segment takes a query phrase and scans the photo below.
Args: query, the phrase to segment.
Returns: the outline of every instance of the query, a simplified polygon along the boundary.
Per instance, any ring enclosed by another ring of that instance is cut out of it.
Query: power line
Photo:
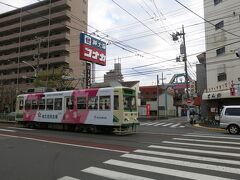
[[[191,12],[206,22],[210,24],[215,27],[215,24],[214,24],[210,21],[202,17],[187,7],[177,0],[175,0],[176,2],[185,8],[189,11]],[[222,28],[218,28],[225,32],[232,35],[240,38],[240,36],[237,35],[226,30]]]
[[[146,25],[135,16],[122,7],[117,3],[113,0],[111,1],[124,11],[128,14],[135,19],[145,27],[155,34],[155,35],[159,37],[163,40],[169,44],[169,42],[168,42],[163,38],[160,36],[154,31]]]

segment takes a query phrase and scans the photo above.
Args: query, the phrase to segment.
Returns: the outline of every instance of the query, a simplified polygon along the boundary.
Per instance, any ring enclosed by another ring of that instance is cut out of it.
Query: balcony
[[[45,15],[45,16],[40,17],[30,20],[24,21],[21,25],[22,29],[23,28],[26,26],[31,26],[29,25],[35,26],[39,23],[46,21],[48,21],[49,15]],[[51,15],[51,19],[54,23],[54,19],[64,18],[65,17],[69,17],[69,13],[66,9],[65,11],[59,12],[52,14]],[[1,27],[0,32],[1,33],[6,31],[10,31],[15,29],[19,29],[20,27],[20,23],[16,23],[16,24]]]
[[[32,36],[33,38],[36,34],[44,32],[48,32],[48,26],[44,26],[42,27],[38,27],[40,28],[33,29],[26,31],[22,32],[21,35],[22,37],[27,36],[33,35]],[[63,22],[55,24],[54,24],[50,26],[50,30],[53,31],[53,30],[63,28],[69,26],[69,23],[67,22]],[[12,34],[7,36],[1,37],[1,42],[3,41],[7,41],[19,38],[19,33],[14,33],[16,34]]]
[[[48,7],[48,5],[43,5],[45,6],[40,6],[30,10],[27,10],[27,12],[25,11],[22,12],[22,16],[24,19],[24,16],[28,16],[34,13],[40,13],[45,10],[46,10],[50,9]],[[6,22],[11,20],[18,19],[19,19],[20,15],[20,13],[16,13],[18,14],[14,14],[3,18],[0,18],[0,23]],[[66,5],[70,6],[69,1],[70,0],[63,0],[56,2],[52,3],[52,8],[57,8],[55,7]]]
[[[65,40],[70,40],[69,34],[67,33],[61,33],[63,34],[58,34],[50,36],[50,42],[53,41],[62,40],[67,39]],[[0,51],[8,50],[16,48],[17,49],[19,44],[18,43],[18,42],[8,45],[2,46],[0,46]],[[21,47],[23,47],[31,45],[36,45],[36,40],[34,39],[32,40],[21,42]],[[46,39],[48,38],[46,37],[45,37]]]

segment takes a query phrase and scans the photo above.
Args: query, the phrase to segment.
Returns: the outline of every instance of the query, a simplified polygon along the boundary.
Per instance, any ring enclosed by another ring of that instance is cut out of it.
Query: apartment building
[[[72,70],[72,76],[77,79],[83,81],[85,80],[86,62],[79,60],[79,37],[81,32],[87,32],[88,8],[88,0],[44,0],[15,10],[0,14],[0,85],[13,87],[17,90],[23,90],[32,86],[33,78],[36,73],[48,69],[49,74],[50,73],[54,72],[54,69],[61,66],[65,66]],[[80,88],[86,83],[81,82],[75,85]]]
[[[223,105],[227,105],[240,104],[240,58],[237,57],[235,52],[240,48],[240,0],[204,0],[204,10],[206,22],[205,23],[206,51],[206,58],[207,88],[203,94],[203,100],[206,100],[208,105],[209,114],[213,115],[220,110]]]

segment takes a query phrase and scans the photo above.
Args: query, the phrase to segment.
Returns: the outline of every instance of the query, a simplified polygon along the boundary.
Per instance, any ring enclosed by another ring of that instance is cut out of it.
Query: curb
[[[194,127],[207,129],[210,130],[221,131],[225,131],[225,129],[218,128],[214,128],[202,126],[198,124],[194,124]]]

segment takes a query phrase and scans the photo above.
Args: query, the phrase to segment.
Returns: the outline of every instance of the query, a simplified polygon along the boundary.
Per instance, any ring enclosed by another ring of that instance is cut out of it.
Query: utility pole
[[[49,74],[49,67],[50,59],[49,61],[50,55],[50,40],[51,28],[50,30],[51,22],[51,15],[52,9],[51,11],[52,5],[52,0],[50,0],[49,3],[49,10],[48,14],[49,12],[48,21],[48,34],[47,45],[48,49],[47,60],[47,75],[46,88],[48,88]]]
[[[164,78],[163,71],[162,73],[162,85],[164,92],[164,114],[166,119],[168,115],[167,99],[167,87],[168,89],[167,85],[164,85],[164,79],[165,79],[167,78]]]
[[[173,41],[177,41],[178,40],[178,36],[182,37],[180,36],[182,36],[183,40],[183,42],[180,46],[180,52],[182,59],[183,63],[184,61],[185,67],[185,77],[186,89],[187,99],[189,98],[188,83],[189,85],[188,81],[189,81],[188,75],[187,62],[187,57],[186,48],[185,37],[184,26],[182,26],[182,32],[178,33],[180,32],[173,33],[172,35]],[[180,57],[177,57],[176,60],[179,61]]]
[[[20,8],[20,14],[19,25],[19,29],[18,44],[18,56],[17,65],[18,63],[17,70],[17,83],[16,94],[18,95],[20,91],[19,84],[20,75],[19,77],[20,73],[20,63],[21,47],[21,43],[22,27],[22,8]]]
[[[44,40],[44,39],[39,37],[35,37],[37,42],[37,55],[36,53],[33,57],[35,62],[36,59],[37,63],[36,68],[36,74],[35,76],[37,79],[39,71],[40,55],[40,52],[41,44]]]
[[[159,117],[159,77],[157,74],[157,120]]]
[[[182,37],[183,41],[183,42],[180,46],[180,52],[181,56],[176,58],[177,63],[178,62],[180,61],[180,57],[182,57],[182,61],[184,62],[185,68],[184,66],[185,72],[185,76],[186,90],[187,100],[188,100],[190,96],[189,97],[189,92],[188,88],[189,84],[188,72],[187,65],[187,59],[186,46],[185,37],[184,26],[182,26],[182,32],[177,32],[172,34],[172,37],[173,41],[178,41],[178,36]],[[189,106],[187,106],[188,110],[187,115],[188,120],[189,118]]]
[[[185,65],[185,75],[186,87],[187,99],[189,99],[189,90],[188,89],[189,85],[188,81],[189,82],[188,76],[187,63],[187,57],[186,48],[185,37],[184,26],[182,26],[183,41],[183,46],[184,56],[183,60]]]

